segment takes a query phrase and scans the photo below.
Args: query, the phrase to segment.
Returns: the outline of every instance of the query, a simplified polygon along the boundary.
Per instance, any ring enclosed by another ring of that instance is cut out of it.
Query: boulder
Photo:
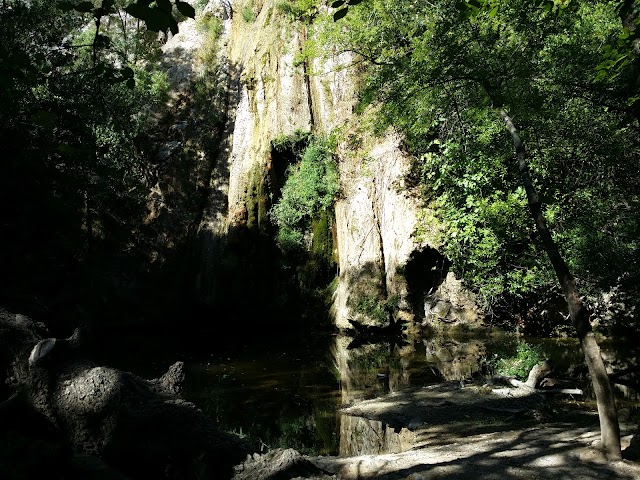
[[[240,437],[220,431],[198,407],[180,396],[185,374],[183,362],[175,362],[161,378],[148,380],[122,370],[95,364],[81,355],[79,331],[67,339],[48,338],[44,326],[26,317],[0,310],[0,348],[4,355],[0,359],[2,382],[5,388],[0,399],[0,417],[26,417],[25,411],[56,433],[56,441],[61,439],[70,449],[96,458],[130,478],[231,478],[233,466],[242,462],[252,450]]]

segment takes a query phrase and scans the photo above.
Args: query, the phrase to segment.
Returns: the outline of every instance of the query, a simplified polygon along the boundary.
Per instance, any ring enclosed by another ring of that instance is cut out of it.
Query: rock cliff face
[[[335,205],[334,252],[338,265],[338,281],[333,300],[333,316],[338,327],[349,327],[349,318],[365,323],[374,323],[361,306],[377,302],[390,317],[378,321],[448,319],[478,320],[473,300],[447,272],[446,261],[432,248],[433,240],[429,235],[416,235],[419,220],[425,217],[414,188],[405,180],[412,163],[401,147],[401,138],[391,131],[379,139],[367,132],[366,118],[352,113],[356,102],[354,70],[346,67],[351,59],[344,54],[325,60],[310,61],[299,55],[308,33],[308,27],[302,22],[293,22],[279,9],[275,0],[240,1],[214,0],[205,9],[221,18],[223,26],[219,47],[217,71],[226,113],[220,148],[211,173],[207,205],[198,228],[198,262],[197,297],[203,304],[214,305],[223,297],[233,296],[233,289],[241,289],[248,302],[260,302],[260,284],[270,280],[255,278],[262,270],[255,265],[266,261],[272,253],[267,237],[273,232],[267,213],[271,205],[269,197],[280,188],[273,173],[279,167],[272,151],[272,140],[299,132],[338,137],[337,152],[341,177],[341,193]]]

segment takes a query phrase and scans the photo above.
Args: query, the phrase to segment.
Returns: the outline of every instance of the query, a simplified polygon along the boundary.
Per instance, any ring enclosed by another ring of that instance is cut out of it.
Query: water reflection
[[[286,343],[264,344],[252,345],[226,353],[211,356],[206,363],[196,361],[190,364],[187,374],[187,389],[185,396],[196,403],[222,428],[246,436],[258,449],[265,450],[276,448],[294,448],[302,453],[337,454],[338,430],[336,411],[338,403],[338,381],[326,353],[329,346],[323,343],[314,344]]]
[[[405,428],[395,429],[383,422],[350,415],[342,415],[340,423],[340,434],[339,455],[344,456],[355,456],[369,454],[398,453],[411,449],[415,438],[414,433]]]
[[[461,335],[435,335],[400,345],[396,342],[354,345],[353,339],[346,336],[288,340],[280,338],[272,342],[267,339],[251,343],[206,345],[196,349],[192,343],[176,346],[173,338],[150,341],[131,337],[131,348],[120,347],[117,352],[105,353],[101,363],[132,371],[148,378],[159,376],[176,360],[185,360],[187,371],[186,398],[197,404],[223,429],[246,435],[260,448],[292,447],[304,453],[330,455],[355,455],[399,452],[410,448],[415,434],[411,424],[420,425],[420,419],[404,418],[401,426],[342,414],[340,407],[412,388],[452,381],[459,382],[474,378],[481,383],[487,373],[487,359],[516,345],[519,338],[510,335],[468,334]],[[592,394],[581,350],[574,339],[527,339],[528,343],[536,344],[556,365],[555,378],[570,380],[569,388],[583,388],[587,402]],[[615,384],[621,411],[638,409],[638,391],[633,385],[637,380],[638,348],[610,342],[601,342],[604,357],[613,370],[627,374],[619,379],[623,384]],[[148,345],[147,351],[139,345]]]
[[[350,337],[336,337],[332,351],[336,368],[340,374],[340,392],[343,406],[360,401],[400,391],[409,387],[454,380],[465,380],[480,372],[487,347],[479,340],[473,339],[462,341],[451,338],[439,338],[425,339],[410,345],[401,346],[391,343],[379,343],[352,348]],[[340,419],[340,435],[339,454],[344,456],[368,454],[397,453],[411,448],[415,438],[414,433],[407,428],[393,427],[381,421],[343,414]],[[410,428],[412,423],[415,419],[407,419],[407,424]]]
[[[424,339],[423,342],[425,349],[426,362],[436,371],[443,380],[448,381],[460,381],[471,378],[481,371],[483,361],[486,356],[486,345],[479,340],[471,339],[463,341],[459,341],[452,338],[442,338],[437,337],[430,339]]]
[[[338,336],[333,343],[332,352],[335,367],[340,377],[340,396],[343,406],[397,392],[409,388],[445,382],[464,382],[474,378],[481,386],[485,376],[490,375],[487,359],[510,350],[515,350],[518,342],[525,341],[512,335],[488,335],[436,336],[404,346],[384,342],[352,348],[351,338]],[[361,417],[344,414],[340,418],[340,432],[339,453],[344,456],[368,454],[395,453],[412,448],[415,440],[412,424],[416,427],[420,426],[419,419],[403,418],[403,427]],[[584,401],[589,402],[593,397],[592,391],[581,351],[577,341],[570,339],[525,339],[530,343],[537,345],[546,357],[556,365],[554,375],[571,383],[570,387],[579,387],[585,391]],[[620,371],[630,365],[637,365],[636,355],[622,345],[604,342],[602,346],[603,356],[612,369]],[[638,391],[630,386],[616,384],[615,389],[618,394],[619,407],[638,407]]]
[[[464,340],[444,337],[420,340],[413,344],[402,346],[384,342],[366,345],[356,348],[350,348],[351,338],[338,335],[334,342],[332,351],[335,367],[340,375],[340,392],[343,405],[396,392],[411,386],[426,385],[443,381],[458,381],[468,379],[481,372],[487,352],[487,344],[482,340],[472,338]]]

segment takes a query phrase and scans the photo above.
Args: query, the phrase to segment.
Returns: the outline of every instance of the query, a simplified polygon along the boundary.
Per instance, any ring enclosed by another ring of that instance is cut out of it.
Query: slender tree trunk
[[[518,166],[526,192],[529,206],[539,234],[561,285],[567,302],[571,319],[584,353],[586,362],[595,392],[600,423],[602,447],[609,458],[613,460],[621,459],[620,433],[614,395],[604,363],[589,320],[590,314],[580,297],[575,282],[551,235],[543,215],[540,201],[531,179],[526,158],[526,150],[518,132],[512,120],[506,111],[501,107],[500,114],[506,126],[512,137],[517,156]]]

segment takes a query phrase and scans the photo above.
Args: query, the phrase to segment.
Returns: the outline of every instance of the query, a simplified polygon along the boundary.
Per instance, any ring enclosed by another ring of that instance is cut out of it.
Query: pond
[[[177,359],[185,362],[187,376],[184,397],[195,403],[223,429],[245,436],[263,450],[280,447],[294,448],[306,454],[347,455],[401,451],[404,447],[402,435],[392,432],[383,424],[339,414],[340,407],[361,400],[380,396],[407,388],[430,385],[446,381],[482,380],[491,370],[491,359],[515,351],[519,342],[534,345],[555,364],[554,378],[566,381],[566,388],[582,388],[586,393],[581,401],[594,402],[579,344],[573,339],[551,339],[523,338],[497,333],[442,335],[421,339],[402,345],[386,342],[355,347],[350,337],[336,335],[298,336],[291,338],[265,336],[253,339],[217,338],[203,331],[189,338],[162,336],[153,339],[131,336],[110,342],[116,353],[110,349],[100,353],[102,363],[134,372],[146,378],[158,377]],[[637,363],[637,352],[631,347],[604,342],[601,346],[606,360],[618,370]],[[638,392],[632,388],[616,385],[620,406],[638,407]],[[361,433],[365,429],[370,439],[363,442]]]

